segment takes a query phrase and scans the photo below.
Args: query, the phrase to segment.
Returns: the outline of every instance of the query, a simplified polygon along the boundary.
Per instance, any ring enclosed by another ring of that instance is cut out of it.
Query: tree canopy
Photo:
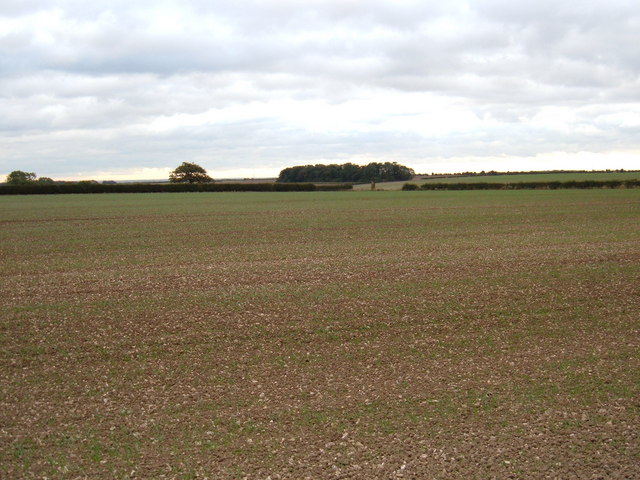
[[[289,167],[281,171],[278,178],[277,182],[343,182],[366,183],[372,181],[380,182],[389,181],[403,181],[411,179],[415,174],[414,170],[410,168],[394,162],[377,163],[373,162],[365,166],[361,166],[350,163],[340,165],[336,164],[326,165],[321,164]]]
[[[213,182],[213,179],[209,176],[204,168],[194,163],[184,162],[169,174],[169,181],[173,183],[208,183]]]
[[[8,174],[6,178],[6,183],[13,185],[22,185],[36,182],[36,174],[32,172],[27,172],[16,170]]]

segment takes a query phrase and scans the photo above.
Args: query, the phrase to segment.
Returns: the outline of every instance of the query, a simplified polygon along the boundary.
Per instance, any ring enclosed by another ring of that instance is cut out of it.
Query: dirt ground
[[[640,294],[640,191],[564,192],[368,192],[278,194],[191,194],[103,195],[0,199],[1,270],[0,375],[0,478],[331,479],[547,479],[640,479]]]

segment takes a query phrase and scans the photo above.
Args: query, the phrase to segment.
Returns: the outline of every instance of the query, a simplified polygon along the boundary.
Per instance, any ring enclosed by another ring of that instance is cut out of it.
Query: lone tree
[[[187,162],[183,162],[182,164],[170,173],[169,181],[173,183],[207,183],[214,182],[212,178],[208,176],[206,170],[202,167],[196,164]]]
[[[17,185],[21,185],[33,183],[36,181],[36,174],[32,172],[27,172],[16,170],[7,175],[6,180],[7,184]]]

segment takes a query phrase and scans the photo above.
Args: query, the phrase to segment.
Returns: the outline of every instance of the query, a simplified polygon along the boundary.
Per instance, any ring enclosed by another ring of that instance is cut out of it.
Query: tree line
[[[196,164],[187,162],[184,162],[169,174],[169,182],[174,183],[212,183],[214,180],[209,176],[204,168]],[[48,177],[39,177],[33,172],[25,172],[20,170],[16,170],[8,174],[6,178],[5,183],[9,185],[22,185],[45,184],[50,185],[54,184],[79,183],[99,183],[93,180],[86,180],[78,182],[56,181]],[[117,182],[111,181],[107,181],[102,184],[114,184]]]
[[[299,182],[336,182],[367,183],[371,181],[381,182],[390,181],[403,181],[411,179],[415,174],[414,170],[410,168],[395,162],[391,162],[379,163],[373,162],[363,166],[350,163],[323,165],[325,164],[297,166],[286,168],[281,171],[276,182],[296,183]]]

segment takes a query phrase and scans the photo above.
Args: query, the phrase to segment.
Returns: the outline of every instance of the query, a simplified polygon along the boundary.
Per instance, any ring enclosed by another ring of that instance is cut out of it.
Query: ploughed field
[[[640,190],[550,191],[133,194],[0,197],[1,308],[0,335],[0,478],[247,478],[251,479],[358,478],[640,478]]]

